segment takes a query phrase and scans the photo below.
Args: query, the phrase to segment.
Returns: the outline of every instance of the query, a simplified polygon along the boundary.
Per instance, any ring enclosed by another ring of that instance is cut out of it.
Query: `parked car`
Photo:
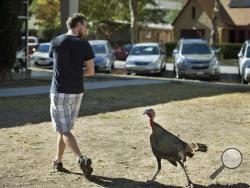
[[[216,56],[214,51],[211,48],[206,40],[200,39],[181,39],[178,43],[177,47],[174,49],[173,53],[174,65],[174,69],[176,74],[176,78],[189,77],[204,77],[216,79],[219,79],[220,73],[220,67],[219,62]]]
[[[89,42],[94,52],[95,56],[94,62],[95,66],[95,71],[103,71],[107,73],[110,73],[114,67],[114,62],[115,58],[113,49],[112,49],[110,44],[109,41],[105,40],[90,40]]]
[[[161,73],[165,70],[166,66],[166,51],[165,46],[160,44],[161,43],[155,43],[151,42],[153,43],[139,43],[133,46],[126,60],[125,68],[126,67],[127,74],[134,73]]]
[[[114,51],[117,60],[121,60],[125,61],[129,53],[133,46],[132,44],[126,44],[122,46],[117,48],[116,50],[115,48],[115,53]]]
[[[37,37],[33,36],[28,36],[28,45],[32,47],[36,47],[35,48],[39,45],[39,41]],[[21,40],[22,38],[22,43],[25,43],[25,38],[27,37],[23,36],[22,36]]]
[[[240,51],[238,55],[238,66],[239,74],[241,78],[241,82],[244,84],[248,84],[249,81],[250,83],[250,40],[244,42]]]
[[[49,53],[48,55],[50,43],[40,43],[37,48],[35,52],[33,53],[29,62],[30,67],[45,68],[53,68],[53,59],[49,57]]]

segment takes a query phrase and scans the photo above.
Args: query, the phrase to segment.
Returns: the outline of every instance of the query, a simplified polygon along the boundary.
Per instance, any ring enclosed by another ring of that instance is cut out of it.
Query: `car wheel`
[[[131,75],[131,72],[129,71],[126,72],[127,75]]]
[[[244,75],[241,75],[241,83],[244,84],[248,84],[248,80],[247,82],[244,78]]]
[[[104,72],[106,73],[111,73],[112,71],[112,65],[109,65],[108,69]]]
[[[220,75],[216,75],[216,77],[215,75],[213,79],[216,80],[220,80]]]

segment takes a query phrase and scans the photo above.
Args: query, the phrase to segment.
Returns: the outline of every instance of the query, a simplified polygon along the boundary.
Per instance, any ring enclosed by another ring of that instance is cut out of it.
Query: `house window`
[[[195,19],[196,15],[196,8],[194,7],[192,7],[192,16],[191,14],[192,19]]]
[[[181,38],[204,38],[205,34],[205,30],[201,29],[195,30],[189,30],[183,29],[185,30],[181,30]]]

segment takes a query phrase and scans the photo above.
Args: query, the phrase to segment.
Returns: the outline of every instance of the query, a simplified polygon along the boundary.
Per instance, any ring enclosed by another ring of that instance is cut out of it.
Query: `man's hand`
[[[83,76],[88,77],[94,76],[95,72],[93,59],[89,60],[84,62],[84,66],[86,67],[84,70]]]

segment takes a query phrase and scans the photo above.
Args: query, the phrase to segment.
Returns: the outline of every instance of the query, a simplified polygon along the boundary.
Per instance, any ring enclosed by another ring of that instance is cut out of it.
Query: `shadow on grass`
[[[99,185],[100,186],[110,188],[180,188],[184,186],[177,186],[165,185],[155,181],[154,182],[150,184],[146,184],[146,182],[138,181],[133,180],[124,178],[114,178],[99,176],[93,175],[89,180],[94,183]],[[196,184],[195,183],[194,188],[249,188],[249,185],[244,183],[237,183],[239,184],[228,185],[212,184],[208,186],[205,186]]]
[[[88,90],[85,94],[80,111],[79,116],[94,115],[101,113],[103,113],[138,107],[144,107],[176,101],[186,100],[194,98],[214,96],[238,92],[250,92],[250,87],[246,86],[245,87],[238,85],[229,85],[205,83],[187,81],[185,82],[172,81],[168,83],[139,86],[131,86],[116,88],[93,90]],[[0,128],[5,128],[17,126],[21,126],[28,123],[34,124],[44,122],[51,122],[49,111],[49,95],[31,95],[28,96],[0,98]]]

